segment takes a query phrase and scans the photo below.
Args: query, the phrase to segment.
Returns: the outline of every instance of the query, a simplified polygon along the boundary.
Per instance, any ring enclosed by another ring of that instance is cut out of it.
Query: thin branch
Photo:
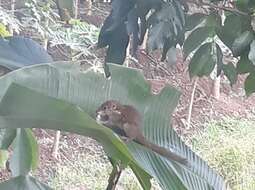
[[[195,94],[196,89],[198,81],[198,79],[200,78],[196,77],[194,83],[192,92],[191,97],[189,108],[188,112],[187,123],[187,129],[190,129],[191,119],[192,112],[194,100]]]
[[[115,190],[119,179],[121,175],[123,168],[122,170],[121,164],[115,164],[114,163],[113,168],[108,181],[108,185],[106,190]]]
[[[215,9],[219,9],[227,11],[236,13],[244,16],[248,16],[249,14],[246,13],[237,9],[230,7],[216,5],[212,3],[203,2],[202,0],[201,1],[187,0],[185,0],[189,3],[190,3],[200,6],[207,6]]]

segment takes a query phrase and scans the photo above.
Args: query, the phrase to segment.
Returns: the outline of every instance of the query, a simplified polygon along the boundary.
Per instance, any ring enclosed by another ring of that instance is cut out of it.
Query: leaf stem
[[[120,163],[116,163],[118,164],[113,164],[113,168],[109,178],[108,181],[108,185],[106,190],[115,190],[119,179],[121,175],[123,169],[122,168]]]

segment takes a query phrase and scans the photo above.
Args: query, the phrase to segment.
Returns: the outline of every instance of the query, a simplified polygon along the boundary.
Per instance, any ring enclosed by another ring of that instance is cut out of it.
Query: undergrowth
[[[255,121],[243,119],[224,118],[220,121],[214,121],[207,124],[204,131],[200,133],[195,135],[192,141],[194,149],[198,153],[214,168],[225,178],[230,185],[233,190],[254,190],[255,188]]]

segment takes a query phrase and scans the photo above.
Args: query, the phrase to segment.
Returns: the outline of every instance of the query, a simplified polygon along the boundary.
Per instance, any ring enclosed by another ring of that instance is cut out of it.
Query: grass
[[[55,175],[48,184],[56,190],[67,190],[71,189],[80,190],[102,190],[106,189],[108,182],[108,178],[110,174],[112,168],[110,163],[101,155],[91,155],[82,153],[77,156],[76,161],[72,161],[73,165],[68,164],[63,162],[59,162],[56,167],[56,171]],[[126,169],[122,174],[118,184],[118,189],[129,190],[127,189],[137,190],[141,190],[139,183],[130,169]]]
[[[204,159],[208,161],[210,165],[218,171],[227,181],[230,185],[233,190],[255,190],[255,125],[255,121],[249,121],[245,119],[237,119],[225,118],[220,121],[213,121],[206,125],[206,129],[201,133],[195,135],[192,141],[195,151],[201,155]]]

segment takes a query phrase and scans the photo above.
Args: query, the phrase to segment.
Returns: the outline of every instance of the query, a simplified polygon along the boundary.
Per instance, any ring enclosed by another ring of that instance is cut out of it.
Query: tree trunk
[[[215,78],[213,85],[213,89],[212,93],[215,98],[218,99],[220,98],[220,88],[221,76],[219,76]]]

